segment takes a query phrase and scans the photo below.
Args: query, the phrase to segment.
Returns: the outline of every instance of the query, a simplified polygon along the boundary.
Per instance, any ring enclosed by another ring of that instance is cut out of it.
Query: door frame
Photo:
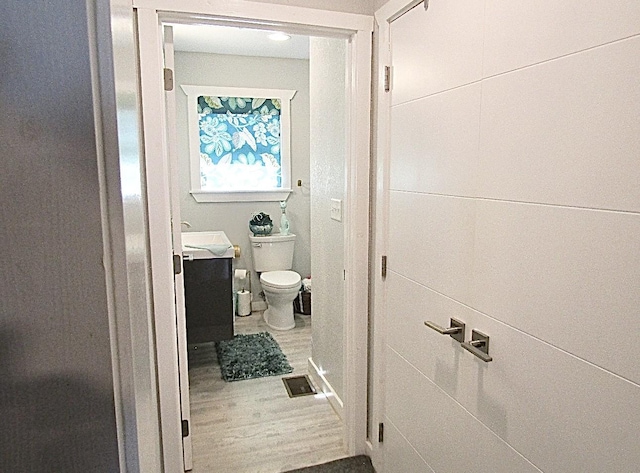
[[[178,375],[180,394],[181,420],[191,426],[189,382],[188,373],[187,349],[186,326],[186,311],[184,285],[184,269],[182,261],[180,261],[180,271],[174,275],[174,284],[178,354]],[[176,86],[165,92],[166,142],[166,148],[168,156],[170,175],[178,174],[179,164],[177,157],[176,102]],[[170,193],[173,247],[182,248],[181,234],[182,230],[182,221],[179,197],[179,184],[178,179],[170,179]],[[162,26],[163,56],[165,67],[175,71],[175,58],[172,26]],[[191,470],[193,466],[193,455],[191,434],[182,437],[183,449],[183,462],[185,470]]]
[[[390,70],[390,91],[385,90],[386,67],[392,65],[390,33],[390,23],[425,0],[390,0],[375,12],[375,52],[374,107],[373,112],[374,122],[372,143],[375,151],[372,169],[373,175],[372,184],[374,188],[372,192],[371,254],[373,259],[371,266],[370,279],[372,299],[371,304],[371,316],[372,334],[371,341],[372,399],[370,428],[375,436],[377,425],[385,421],[385,345],[384,327],[387,322],[387,303],[385,281],[382,272],[382,257],[388,254],[389,189],[391,102],[391,93],[393,86],[393,69]],[[384,443],[371,442],[370,446],[373,465],[378,472],[385,472],[385,458]]]
[[[155,355],[157,364],[162,447],[165,472],[183,471],[183,452],[180,409],[177,318],[174,300],[173,252],[171,231],[170,170],[167,149],[164,93],[161,24],[162,20],[184,20],[210,18],[227,21],[231,24],[259,24],[296,33],[348,37],[349,128],[348,153],[346,166],[345,285],[346,300],[345,309],[344,421],[346,450],[350,455],[364,453],[367,449],[367,404],[362,395],[367,385],[368,280],[359,276],[368,273],[368,245],[364,244],[369,239],[369,193],[371,40],[373,17],[323,10],[320,16],[317,9],[258,3],[245,0],[215,3],[204,0],[186,0],[178,4],[171,0],[133,0],[133,9],[137,16],[142,122],[144,137],[145,172],[147,185],[149,238],[155,329]]]

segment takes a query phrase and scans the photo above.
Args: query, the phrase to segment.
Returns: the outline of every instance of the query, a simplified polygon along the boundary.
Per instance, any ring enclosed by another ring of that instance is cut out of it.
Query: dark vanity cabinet
[[[232,270],[232,258],[212,258],[204,259],[184,260],[184,279],[186,314],[187,338],[188,344],[196,344],[230,339],[234,337],[233,316]]]

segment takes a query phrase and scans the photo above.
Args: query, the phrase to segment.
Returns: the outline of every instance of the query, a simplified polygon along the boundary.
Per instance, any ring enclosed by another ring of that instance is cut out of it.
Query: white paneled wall
[[[395,106],[392,110],[391,124],[392,128],[392,159],[402,162],[402,166],[393,166],[390,178],[392,188],[420,192],[429,189],[430,193],[474,196],[476,188],[478,138],[480,131],[480,108],[481,102],[480,83],[435,94],[422,99]]]
[[[389,349],[387,360],[388,376],[393,376],[394,382],[388,384],[388,397],[402,401],[390,403],[388,414],[398,429],[403,432],[434,471],[461,472],[471,471],[475,472],[510,473],[533,473],[538,471],[512,448],[491,431],[488,427],[468,412],[453,398],[447,395],[433,382],[408,363],[395,351]]]
[[[475,203],[472,199],[433,195],[419,192],[413,193],[394,191],[391,196],[389,225],[390,229],[389,241],[390,251],[389,257],[390,261],[403,264],[401,273],[457,300],[469,301],[474,252]]]
[[[640,382],[640,364],[627,354],[634,352],[637,342],[635,336],[621,337],[621,332],[640,335],[640,215],[563,207],[478,200],[475,229],[475,244],[472,306],[493,317],[635,382]]]
[[[640,462],[636,435],[630,435],[630,428],[640,424],[640,393],[637,386],[530,335],[392,271],[388,278],[390,298],[388,302],[393,309],[387,331],[389,351],[399,354],[407,364],[420,371],[419,381],[422,377],[437,386],[440,393],[436,399],[425,391],[414,400],[389,391],[411,390],[416,380],[406,382],[395,374],[397,368],[391,366],[388,377],[392,382],[387,395],[394,397],[388,415],[392,421],[402,425],[402,416],[394,411],[396,403],[414,411],[409,420],[422,426],[413,441],[429,442],[423,453],[437,459],[446,451],[436,447],[443,435],[438,424],[448,423],[458,430],[464,430],[463,424],[451,418],[451,414],[439,413],[440,403],[455,400],[459,410],[484,424],[495,436],[546,472],[635,471],[621,468],[620,458]],[[495,359],[486,365],[461,348],[458,343],[423,326],[423,321],[431,317],[444,325],[450,316],[464,320],[468,328],[476,328],[491,336],[490,352]],[[516,466],[509,457],[503,457],[498,464],[509,467],[505,470],[488,468],[471,471],[530,471]],[[465,469],[438,467],[430,462],[436,472],[457,472]],[[467,433],[468,448],[473,448],[481,439]],[[595,337],[581,336],[594,344]],[[423,409],[434,409],[429,413],[419,413]],[[601,467],[590,470],[589,465]]]
[[[361,14],[371,14],[373,9],[373,0],[249,0],[252,1],[263,3],[279,4],[309,8],[314,8],[324,10]]]
[[[386,353],[386,472],[552,472],[563,473],[640,471],[637,433],[640,429],[640,366],[634,353],[640,331],[640,21],[640,1],[625,0],[609,2],[488,0],[432,3],[428,11],[417,7],[391,24],[393,68],[389,209],[389,275],[387,279]],[[450,316],[466,322],[468,341],[472,327],[489,335],[492,362],[484,363],[451,339],[423,326],[426,319],[447,327]]]
[[[480,80],[482,76],[482,30],[483,2],[475,0],[459,0],[454,2],[433,2],[429,9],[429,15],[406,14],[395,21],[393,28],[394,41],[392,48],[394,73],[392,102],[397,104],[424,97],[428,95]],[[393,46],[410,44],[409,48]]]
[[[480,196],[502,199],[596,208],[640,211],[640,94],[640,36],[631,38],[509,73],[496,76],[482,82],[482,106],[478,190]]]
[[[549,60],[637,35],[640,23],[640,9],[637,0],[611,0],[607,2],[601,2],[594,0],[540,0],[533,2],[529,0],[487,0],[476,2],[485,6],[483,66],[484,77],[541,63]]]
[[[394,465],[394,469],[397,471],[420,473],[434,473],[433,469],[428,466],[424,460],[394,425],[389,421],[385,429],[384,440],[386,447],[387,454],[386,463],[390,465]]]

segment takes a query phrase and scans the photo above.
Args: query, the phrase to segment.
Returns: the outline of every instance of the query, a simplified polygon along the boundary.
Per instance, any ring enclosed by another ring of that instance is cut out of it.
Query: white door
[[[586,471],[637,471],[640,454],[636,444],[640,421],[640,375],[632,338],[621,334],[640,333],[637,309],[640,299],[640,242],[638,134],[640,39],[628,40],[620,26],[626,16],[640,14],[637,4],[613,15],[597,38],[586,25],[598,20],[598,3],[589,1],[579,11],[561,2],[466,1],[431,1],[427,11],[421,3],[389,24],[393,78],[391,94],[387,236],[388,263],[384,336],[385,378],[384,436],[385,472],[576,473]],[[474,329],[489,336],[489,362],[481,360],[452,338],[424,325],[448,327],[451,317],[466,323],[466,342]]]
[[[467,200],[440,196],[449,192],[444,178],[450,176],[461,189],[454,192],[463,195],[467,192],[468,176],[465,159],[473,159],[477,146],[477,131],[472,128],[477,121],[477,97],[479,86],[458,87],[473,81],[479,64],[476,47],[458,43],[472,40],[473,32],[446,31],[447,9],[456,11],[462,24],[475,15],[482,16],[482,2],[431,2],[429,11],[421,3],[391,23],[389,32],[392,63],[388,208],[388,268],[386,280],[385,353],[385,404],[384,437],[385,473],[482,471],[521,473],[530,471],[496,437],[469,413],[457,398],[465,381],[462,377],[481,379],[484,372],[492,368],[461,348],[460,343],[425,326],[426,319],[447,328],[450,316],[467,321],[469,330],[474,326],[459,301],[465,301],[473,246],[473,207],[467,206]],[[515,458],[508,469],[500,467],[510,455]],[[455,156],[450,156],[449,139],[455,140]],[[451,5],[463,3],[458,9]]]
[[[179,379],[181,415],[183,426],[183,447],[184,467],[185,471],[192,470],[192,442],[191,438],[189,389],[185,302],[183,271],[175,275],[175,297],[177,321],[178,349]],[[169,87],[165,86],[165,98],[166,102],[167,146],[169,161],[169,172],[172,230],[172,235],[174,255],[182,255],[182,249],[181,233],[182,229],[180,210],[178,172],[178,161],[176,149],[176,109],[175,86]],[[164,40],[164,67],[174,72],[174,57],[173,30],[171,26],[164,26],[163,30]],[[172,82],[172,74],[164,80]]]

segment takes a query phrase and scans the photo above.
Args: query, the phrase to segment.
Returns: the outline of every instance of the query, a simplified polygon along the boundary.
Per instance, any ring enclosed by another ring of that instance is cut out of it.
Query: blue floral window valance
[[[195,103],[195,115],[190,111],[190,137],[192,160],[192,194],[199,193],[229,193],[272,192],[290,188],[289,125],[289,102],[296,91],[288,91],[224,88],[217,92],[259,92],[255,94],[232,95],[197,93],[206,88],[195,86],[182,86],[187,94]],[[197,169],[193,169],[193,149],[197,150]],[[197,131],[193,129],[193,122],[197,123]],[[251,200],[244,195],[241,200]]]
[[[245,185],[277,188],[281,187],[281,162],[280,145],[281,127],[280,112],[281,105],[279,99],[202,96],[198,96],[198,108],[201,162],[201,187],[217,189],[224,187],[224,180],[229,178],[226,173],[216,172],[213,167],[226,164],[236,165],[235,174],[244,174]],[[245,169],[246,165],[265,169]]]

